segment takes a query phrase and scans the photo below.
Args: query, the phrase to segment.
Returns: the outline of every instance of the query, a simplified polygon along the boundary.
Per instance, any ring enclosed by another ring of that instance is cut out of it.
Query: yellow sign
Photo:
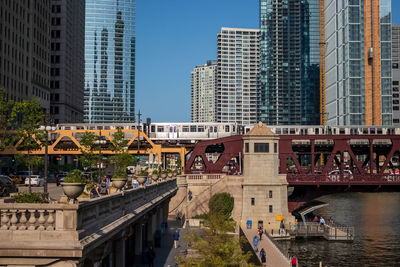
[[[283,220],[283,216],[281,214],[277,214],[279,215],[276,215],[276,220],[278,221],[282,221]]]

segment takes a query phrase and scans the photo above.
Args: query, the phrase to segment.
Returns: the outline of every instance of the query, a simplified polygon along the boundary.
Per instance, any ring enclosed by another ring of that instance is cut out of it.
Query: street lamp
[[[43,183],[44,189],[44,194],[47,199],[48,197],[48,186],[47,182],[48,178],[48,151],[49,135],[49,131],[55,131],[56,129],[57,128],[53,125],[53,121],[50,119],[45,119],[44,121],[44,125],[40,126],[40,130],[45,131],[46,135],[45,142],[45,155],[44,174],[44,185]]]

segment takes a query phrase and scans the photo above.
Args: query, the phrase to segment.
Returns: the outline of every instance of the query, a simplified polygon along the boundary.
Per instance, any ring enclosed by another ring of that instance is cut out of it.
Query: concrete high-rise
[[[268,125],[314,125],[319,124],[320,110],[319,111],[320,62],[319,0],[292,0],[282,1],[260,0],[260,27],[261,31],[260,46],[261,61],[260,106],[260,119]]]
[[[206,63],[208,64],[201,65],[197,65],[191,73],[191,122],[215,122],[215,97],[217,81],[217,61],[211,60]]]
[[[7,91],[8,98],[16,101],[20,101],[24,99],[39,98],[42,106],[47,114],[50,109],[50,13],[50,1],[46,0],[28,1],[18,1],[2,0],[0,3],[0,86],[5,87]]]
[[[136,0],[105,0],[101,1],[93,0],[86,0],[85,45],[85,84],[84,107],[84,122],[93,123],[133,122],[135,118],[135,25]]]
[[[231,122],[243,125],[248,125],[257,121],[258,102],[259,68],[260,56],[259,41],[260,29],[222,28],[218,36],[218,55],[216,103],[216,122]]]
[[[64,123],[83,122],[84,67],[85,2],[84,0],[51,0],[51,7],[51,75],[50,86],[51,90],[50,113],[56,123]]]
[[[399,94],[400,94],[399,90],[400,84],[399,86],[400,80],[400,67],[399,69],[400,62],[400,25],[392,25],[392,80],[393,88],[392,86],[393,93],[392,97],[393,105],[393,126],[400,127],[400,99]]]
[[[392,125],[392,100],[391,23],[391,0],[369,0],[359,1],[325,0],[325,7],[324,11],[326,55],[325,59],[326,101],[327,125]]]

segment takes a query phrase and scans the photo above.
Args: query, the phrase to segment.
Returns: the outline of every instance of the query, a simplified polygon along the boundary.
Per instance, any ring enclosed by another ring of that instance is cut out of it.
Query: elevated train
[[[213,139],[230,136],[245,134],[253,128],[253,125],[242,126],[236,123],[182,123],[168,122],[166,123],[160,123],[140,124],[139,129],[144,131],[154,142],[170,142],[193,143],[197,141]],[[400,135],[400,128],[396,128],[391,126],[296,126],[274,126],[267,126],[274,132],[279,135]],[[90,124],[57,124],[57,130],[105,130],[122,128],[123,129],[137,129],[138,125],[135,123],[114,123],[110,124],[106,123]]]

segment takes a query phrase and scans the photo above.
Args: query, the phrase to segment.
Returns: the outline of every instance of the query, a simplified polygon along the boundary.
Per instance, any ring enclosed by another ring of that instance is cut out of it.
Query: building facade
[[[20,1],[2,0],[0,3],[0,86],[6,88],[8,98],[15,101],[20,101],[24,99],[38,98],[45,112],[48,113],[50,109],[50,6],[50,1],[46,0],[28,1]]]
[[[244,125],[252,124],[257,121],[258,102],[259,96],[258,90],[259,84],[259,68],[260,56],[259,41],[260,29],[222,28],[218,36],[217,82],[216,101],[216,122],[232,122]]]
[[[191,122],[215,122],[215,96],[217,80],[217,61],[213,60],[208,60],[207,64],[201,65],[197,65],[191,73]]]
[[[85,122],[92,123],[131,122],[135,121],[135,24],[136,0],[105,0],[100,2],[95,0],[86,0],[85,43],[85,72],[84,117]]]
[[[393,126],[400,127],[400,98],[399,96],[400,70],[399,66],[400,62],[400,25],[392,25],[392,82],[393,88],[392,86],[393,93],[392,98],[393,104]]]
[[[50,113],[55,123],[66,123],[83,122],[84,69],[85,7],[85,0],[51,0],[51,52],[50,56],[51,66],[51,75],[50,86],[51,90],[50,105]]]
[[[325,37],[326,51],[325,64],[327,125],[392,125],[392,74],[391,51],[391,0],[367,0],[363,1],[355,0],[350,1],[334,0],[325,0]]]
[[[320,60],[319,0],[292,0],[282,1],[260,0],[260,27],[261,31],[260,46],[261,59],[260,108],[260,119],[269,125],[319,125],[319,116]]]

